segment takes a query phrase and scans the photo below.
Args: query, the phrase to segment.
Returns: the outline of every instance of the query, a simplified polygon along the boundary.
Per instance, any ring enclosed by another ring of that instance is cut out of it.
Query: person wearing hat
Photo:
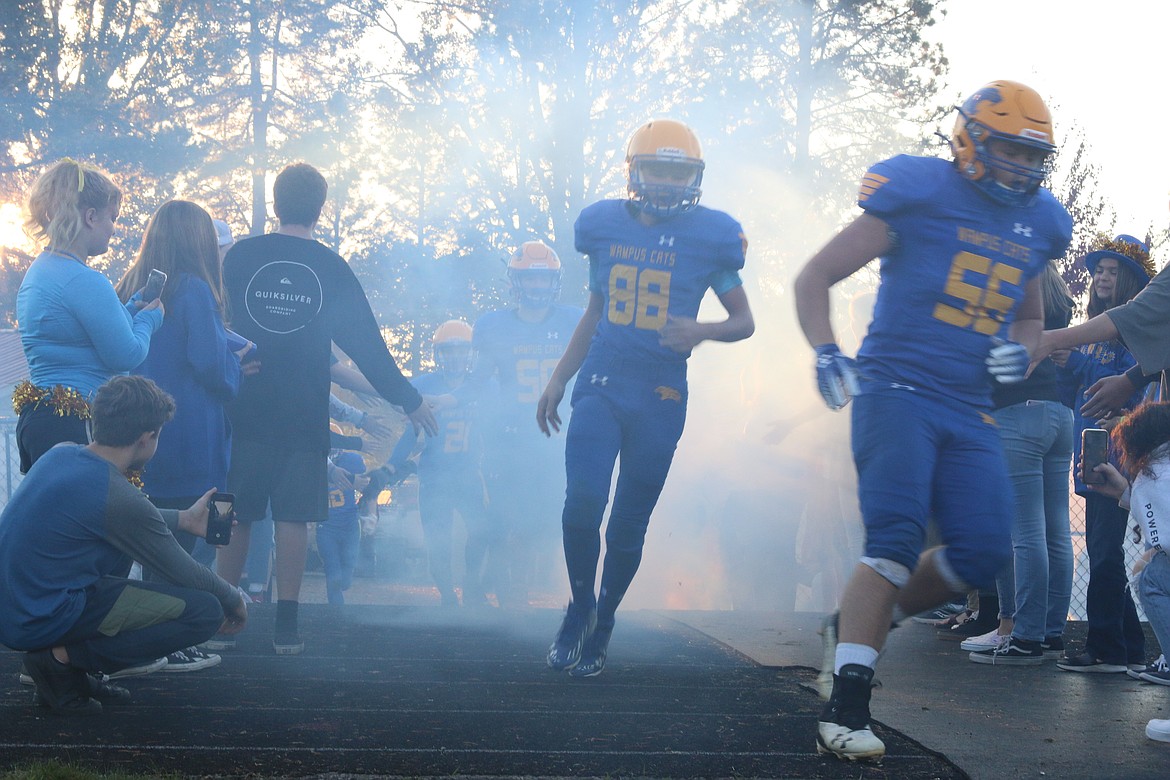
[[[1085,536],[1090,568],[1090,579],[1085,600],[1089,628],[1083,652],[1075,653],[1070,649],[1058,662],[1059,669],[1076,672],[1124,673],[1130,668],[1145,668],[1144,636],[1127,583],[1123,545],[1128,513],[1115,500],[1087,488],[1079,468],[1073,468],[1076,493],[1085,499]],[[1148,284],[1153,273],[1147,244],[1124,233],[1112,239],[1099,237],[1084,262],[1091,275],[1087,313],[1092,318],[1131,300]],[[1122,375],[1137,364],[1135,358],[1121,341],[1110,339],[1082,346],[1076,351],[1056,350],[1051,357],[1061,368],[1066,387],[1075,389],[1072,399],[1082,398],[1087,389],[1106,377]],[[1097,427],[1097,419],[1077,410],[1074,434],[1074,464],[1081,461],[1081,431]],[[1142,393],[1136,390],[1124,406],[1131,409],[1142,401]]]
[[[218,219],[213,219],[213,224],[215,228],[217,239],[218,249],[221,265],[228,250],[236,243],[230,227],[224,220]]]

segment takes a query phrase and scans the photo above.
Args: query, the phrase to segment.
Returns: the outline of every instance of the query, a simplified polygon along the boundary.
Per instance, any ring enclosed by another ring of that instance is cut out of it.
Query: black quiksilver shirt
[[[324,452],[329,450],[328,403],[330,384],[331,341],[336,343],[356,364],[360,371],[385,399],[412,413],[423,400],[403,375],[389,353],[361,285],[344,259],[317,241],[275,233],[242,240],[233,246],[224,260],[224,274],[232,330],[256,343],[262,368],[258,374],[244,378],[238,398],[229,408],[234,437],[291,449]]]

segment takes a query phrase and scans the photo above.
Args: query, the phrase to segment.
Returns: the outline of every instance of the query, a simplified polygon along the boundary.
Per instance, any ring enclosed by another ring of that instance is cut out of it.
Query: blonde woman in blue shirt
[[[60,442],[87,443],[86,425],[89,415],[89,402],[97,388],[114,375],[123,374],[138,366],[148,353],[151,336],[162,325],[164,310],[159,300],[121,304],[108,277],[87,265],[88,258],[106,253],[120,212],[122,193],[105,172],[67,158],[52,165],[34,184],[27,202],[26,232],[46,245],[27,270],[18,292],[16,308],[23,349],[30,369],[30,379],[14,388],[13,402],[18,418],[17,437],[22,474],[46,451]]]

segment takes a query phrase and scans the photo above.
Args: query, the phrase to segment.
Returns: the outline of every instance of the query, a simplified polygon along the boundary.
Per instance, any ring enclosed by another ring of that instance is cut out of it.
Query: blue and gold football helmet
[[[537,309],[547,308],[556,301],[560,293],[562,276],[561,263],[557,254],[553,249],[540,241],[530,241],[522,244],[513,254],[508,264],[507,273],[514,298],[525,306]]]
[[[1036,91],[1018,82],[1001,80],[984,85],[957,108],[958,115],[950,143],[959,172],[996,201],[1013,206],[1024,206],[1031,203],[1047,172],[1047,160],[1056,149],[1050,112]],[[996,151],[996,142],[1015,144],[1041,154],[1032,156],[1039,164],[1027,164],[1017,159],[1011,161]],[[1019,185],[1009,185],[1003,181],[1013,179],[1018,180]]]
[[[436,330],[432,339],[433,356],[437,370],[445,376],[453,379],[471,372],[473,360],[472,342],[473,330],[469,324],[460,320],[450,320],[441,324]]]
[[[634,132],[628,144],[626,157],[628,184],[628,197],[645,213],[658,217],[670,217],[694,208],[699,203],[704,164],[698,139],[689,127],[678,121],[663,119],[649,122]]]

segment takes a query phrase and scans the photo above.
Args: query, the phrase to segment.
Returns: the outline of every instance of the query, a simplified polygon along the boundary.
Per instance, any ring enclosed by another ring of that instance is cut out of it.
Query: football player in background
[[[486,604],[482,571],[489,543],[489,528],[486,517],[484,484],[481,472],[482,443],[475,419],[477,406],[466,386],[473,362],[472,351],[473,329],[465,321],[449,320],[436,329],[432,341],[435,371],[421,374],[411,380],[420,394],[449,397],[459,391],[459,403],[441,403],[434,408],[439,430],[437,437],[424,437],[417,469],[419,484],[419,512],[428,554],[429,569],[444,607],[460,606],[452,566],[454,514],[458,513],[466,529],[465,568],[463,603],[471,607]],[[394,448],[385,469],[389,470],[392,478],[409,468],[407,461],[420,436],[408,428]]]
[[[515,305],[483,314],[474,325],[473,343],[477,357],[474,371],[477,385],[490,388],[480,407],[484,440],[484,474],[489,496],[489,518],[500,543],[491,553],[497,595],[501,606],[524,606],[530,590],[550,589],[559,545],[556,517],[563,502],[565,488],[563,440],[544,437],[532,425],[532,411],[582,315],[582,309],[558,303],[562,275],[561,262],[554,250],[539,240],[522,243],[506,266]]]
[[[998,570],[1010,561],[1014,499],[1001,443],[990,414],[992,383],[1021,381],[1042,328],[1041,274],[1048,259],[1063,256],[1071,240],[1071,216],[1041,184],[1055,146],[1050,113],[1036,91],[1016,82],[998,81],[983,86],[960,106],[951,144],[955,159],[898,156],[874,165],[863,177],[858,202],[863,212],[815,255],[799,273],[794,290],[801,328],[816,352],[817,383],[828,406],[839,410],[853,398],[852,438],[866,538],[864,556],[854,569],[839,612],[825,621],[826,665],[832,667],[832,692],[819,718],[817,748],[845,759],[881,759],[886,747],[871,731],[869,706],[874,667],[893,620],[927,610],[970,588],[989,586]],[[880,282],[872,323],[854,361],[840,352],[830,321],[829,288],[880,257]],[[921,552],[928,513],[936,519],[943,545]]]
[[[705,340],[732,342],[750,337],[755,325],[739,273],[745,261],[746,240],[740,224],[729,215],[698,205],[704,164],[698,139],[688,126],[674,120],[654,120],[635,130],[627,149],[628,198],[599,201],[583,210],[575,225],[575,247],[590,263],[590,293],[587,308],[538,403],[537,423],[546,435],[561,429],[558,408],[570,379],[579,373],[572,397],[572,415],[566,438],[567,489],[562,519],[563,544],[572,598],[546,659],[550,667],[581,677],[596,676],[604,668],[616,610],[640,564],[645,533],[683,430],[687,399],[686,365],[692,349]],[[599,592],[595,595],[601,526],[617,457],[622,461],[606,530],[606,550]],[[714,290],[728,316],[717,322],[697,322],[700,303],[708,289]]]

